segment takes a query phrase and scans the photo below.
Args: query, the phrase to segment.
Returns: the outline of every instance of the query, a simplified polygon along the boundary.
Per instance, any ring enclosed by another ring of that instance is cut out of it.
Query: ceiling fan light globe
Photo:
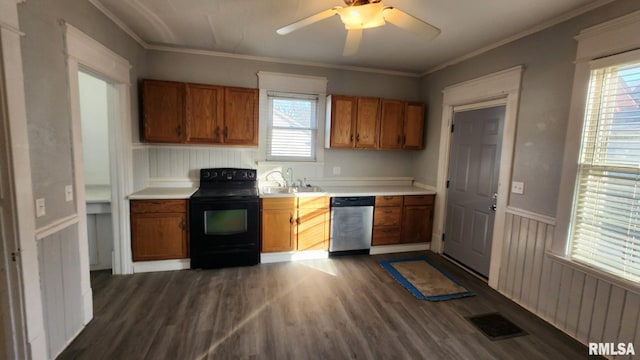
[[[369,29],[381,26],[385,24],[383,13],[384,8],[382,3],[368,3],[370,4],[353,6],[336,9],[339,15],[347,30]]]

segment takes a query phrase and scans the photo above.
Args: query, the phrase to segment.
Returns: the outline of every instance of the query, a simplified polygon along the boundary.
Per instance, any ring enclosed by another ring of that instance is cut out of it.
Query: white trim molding
[[[575,38],[578,42],[573,88],[566,135],[561,178],[557,207],[557,224],[551,246],[548,250],[561,257],[567,256],[569,242],[568,237],[573,209],[573,198],[577,175],[578,163],[591,67],[591,63],[603,63],[611,60],[605,58],[609,56],[621,59],[626,58],[630,52],[640,48],[640,38],[636,35],[640,33],[640,10],[583,30]]]
[[[55,221],[47,225],[37,229],[35,236],[36,240],[41,240],[47,237],[65,229],[66,228],[79,222],[79,218],[77,214],[73,214],[66,217]]]
[[[414,244],[406,244],[390,245],[372,246],[370,250],[370,255],[407,252],[418,251],[426,251],[431,249],[431,243],[416,243]]]
[[[555,217],[540,214],[526,210],[510,206],[507,206],[506,212],[515,215],[546,224],[552,226],[556,226],[556,221]]]
[[[516,126],[522,74],[524,70],[524,66],[518,66],[447,87],[443,91],[443,111],[442,116],[438,167],[437,190],[434,219],[434,235],[431,247],[433,251],[439,253],[443,253],[442,235],[445,229],[447,193],[446,184],[448,177],[448,171],[451,136],[450,128],[455,109],[464,109],[479,108],[500,105],[506,106],[498,182],[497,210],[494,222],[489,279],[488,283],[491,287],[496,288],[498,279],[501,258],[505,217],[509,194],[509,186],[511,179],[516,132]]]
[[[14,226],[19,246],[19,275],[18,294],[14,299],[16,311],[12,315],[25,317],[16,321],[17,326],[24,325],[19,332],[13,334],[13,339],[17,347],[22,348],[17,352],[26,352],[25,357],[29,359],[45,359],[48,353],[44,319],[37,244],[35,237],[36,228],[34,215],[35,211],[31,170],[30,150],[28,136],[25,92],[24,85],[23,64],[20,38],[23,34],[20,30],[16,0],[0,0],[0,40],[1,52],[0,71],[4,72],[4,83],[0,85],[5,88],[7,134],[6,138],[9,156],[11,160],[9,166],[9,190],[14,203],[13,214],[16,223],[5,226]]]
[[[190,259],[173,259],[171,260],[145,261],[133,263],[133,272],[136,273],[154,272],[165,271],[170,271],[183,270],[190,269]]]
[[[294,251],[288,252],[266,253],[261,253],[260,258],[260,262],[263,264],[280,262],[301,261],[305,260],[326,259],[329,257],[328,251],[322,250],[309,250],[307,251]]]

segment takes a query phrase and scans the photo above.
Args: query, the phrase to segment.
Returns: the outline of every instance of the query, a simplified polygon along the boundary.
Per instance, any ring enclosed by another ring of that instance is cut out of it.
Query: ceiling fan
[[[345,56],[350,56],[357,53],[361,40],[363,30],[383,26],[387,22],[397,26],[406,31],[411,32],[426,40],[431,40],[440,34],[441,30],[436,27],[391,6],[386,6],[382,4],[381,0],[344,0],[346,7],[338,6],[323,11],[278,29],[276,32],[281,35],[285,35],[304,27],[338,14],[347,31],[347,36],[343,54]]]

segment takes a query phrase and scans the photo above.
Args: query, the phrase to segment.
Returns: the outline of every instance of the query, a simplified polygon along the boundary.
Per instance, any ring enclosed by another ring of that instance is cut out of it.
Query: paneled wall
[[[83,314],[82,293],[80,285],[80,268],[78,248],[78,234],[77,223],[38,241],[38,254],[45,323],[49,357],[53,358],[63,350],[69,340],[74,338],[83,326]]]
[[[152,147],[148,149],[149,161],[149,178],[184,178],[188,177],[195,179],[199,179],[199,170],[203,168],[226,167],[251,168],[256,168],[257,149],[225,148],[220,147],[210,148]]]
[[[504,240],[498,289],[501,293],[583,343],[596,342],[619,342],[640,344],[639,314],[640,310],[640,295],[561,262],[545,254],[545,245],[552,241],[554,226],[552,221],[547,221],[543,218],[508,212],[506,218]]]

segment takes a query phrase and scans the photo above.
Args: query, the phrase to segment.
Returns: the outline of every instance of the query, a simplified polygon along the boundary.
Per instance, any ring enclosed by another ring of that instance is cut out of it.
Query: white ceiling
[[[567,18],[611,1],[605,0],[383,0],[384,5],[396,7],[441,29],[442,33],[434,40],[427,42],[390,24],[377,28],[365,30],[359,51],[355,56],[347,57],[342,56],[346,32],[338,16],[334,16],[284,36],[276,34],[276,29],[308,16],[335,6],[345,6],[341,0],[89,0],[111,17],[115,17],[146,44],[153,46],[159,45],[304,62],[363,67],[419,74],[471,53]]]

